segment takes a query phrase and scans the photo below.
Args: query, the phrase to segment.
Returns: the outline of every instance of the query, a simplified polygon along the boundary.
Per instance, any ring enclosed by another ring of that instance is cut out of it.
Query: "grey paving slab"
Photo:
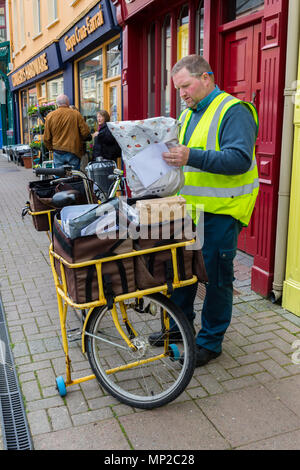
[[[262,440],[284,433],[291,431],[298,431],[300,428],[300,418],[272,394],[262,385],[254,385],[243,389],[197,400],[197,404],[210,421],[230,444],[234,448],[243,445]]]
[[[298,363],[299,375],[294,376],[285,378],[279,381],[271,381],[265,384],[265,386],[272,394],[278,400],[286,406],[291,410],[300,418],[300,393],[299,395],[300,387],[300,366]]]
[[[119,418],[134,449],[139,450],[165,450],[188,449],[228,449],[230,445],[212,424],[199,408],[192,402],[184,402],[170,405],[162,408]]]
[[[36,437],[34,440],[35,450],[130,450],[130,445],[119,425],[116,419],[108,420],[62,430],[44,434]]]
[[[283,433],[268,439],[264,439],[256,442],[252,442],[250,445],[241,446],[236,449],[240,450],[272,450],[276,451],[283,450],[295,450],[299,451],[300,445],[300,430],[296,431]]]

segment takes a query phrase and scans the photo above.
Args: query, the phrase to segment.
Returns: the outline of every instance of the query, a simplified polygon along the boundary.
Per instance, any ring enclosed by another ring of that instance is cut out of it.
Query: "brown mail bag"
[[[174,280],[174,274],[171,250],[163,250],[134,257],[135,268],[136,284],[139,289],[145,289],[162,285],[167,283],[169,295],[173,290],[172,283]],[[134,249],[138,251],[151,248],[155,248],[190,240],[194,239],[194,229],[185,231],[186,223],[193,223],[185,218],[167,222],[141,228],[140,227],[141,237],[133,241]],[[208,281],[201,249],[192,249],[194,245],[177,248],[177,270],[180,281],[191,279],[193,275],[196,275],[199,281],[204,283]]]
[[[71,239],[65,235],[58,221],[58,214],[54,219],[52,236],[53,242],[53,251],[64,258],[68,263],[79,263],[91,260],[97,260],[123,253],[132,251],[132,239],[109,238],[101,239],[93,235]],[[119,260],[115,260],[102,263],[102,279],[104,292],[107,302],[108,308],[112,307],[114,298],[118,295],[136,291],[135,286],[134,264],[133,257],[130,257]],[[95,263],[89,266],[80,268],[72,268],[64,267],[68,292],[69,297],[76,303],[84,303],[99,300],[99,288]],[[55,268],[59,278],[61,281],[60,262],[55,259]],[[116,235],[118,238],[118,231]]]

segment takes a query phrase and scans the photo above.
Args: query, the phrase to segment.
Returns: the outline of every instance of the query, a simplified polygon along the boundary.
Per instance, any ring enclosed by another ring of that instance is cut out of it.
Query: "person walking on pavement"
[[[49,150],[53,150],[53,160],[55,168],[65,165],[70,165],[73,169],[78,170],[80,169],[80,159],[82,155],[82,142],[91,139],[90,129],[89,128],[80,112],[69,107],[69,99],[66,95],[62,94],[57,97],[56,101],[58,108],[47,115],[45,122],[44,143]]]
[[[192,217],[197,225],[197,205],[204,208],[204,241],[202,249],[208,279],[201,317],[201,327],[196,337],[196,366],[202,366],[221,354],[224,335],[230,323],[232,314],[234,269],[233,261],[236,254],[238,237],[242,227],[248,225],[259,190],[258,174],[255,156],[255,146],[258,130],[258,117],[255,107],[250,103],[244,102],[220,90],[214,80],[214,75],[209,64],[201,56],[191,55],[183,58],[174,65],[171,74],[174,85],[188,107],[180,115],[181,128],[179,136],[179,144],[163,154],[164,160],[171,166],[184,167],[185,184],[180,193],[186,200],[187,207],[191,209]],[[195,316],[193,306],[197,291],[197,283],[175,290],[171,298],[186,314],[192,326]],[[163,344],[164,332],[150,334],[149,343],[159,346]],[[179,343],[182,339],[180,333],[171,329],[170,341]]]

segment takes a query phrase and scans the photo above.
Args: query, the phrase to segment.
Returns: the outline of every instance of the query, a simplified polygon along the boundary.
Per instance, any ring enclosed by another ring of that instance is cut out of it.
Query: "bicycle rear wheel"
[[[86,327],[86,350],[91,367],[96,377],[105,390],[120,401],[128,405],[138,408],[150,409],[164,405],[172,401],[182,393],[192,378],[195,365],[195,343],[192,330],[183,312],[165,296],[161,294],[154,294],[138,299],[131,299],[121,305],[117,305],[118,317],[123,330],[134,345],[135,351],[128,346],[117,330],[110,311],[106,306],[95,309]],[[165,323],[165,328],[168,332],[170,318],[182,335],[182,344],[171,344],[166,333],[164,345],[160,347],[154,347],[149,344],[148,336],[160,327],[161,315],[163,315]]]

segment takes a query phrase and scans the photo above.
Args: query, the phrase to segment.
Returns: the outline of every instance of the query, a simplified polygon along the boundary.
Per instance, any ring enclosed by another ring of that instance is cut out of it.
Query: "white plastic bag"
[[[133,197],[154,196],[167,197],[175,194],[184,186],[184,176],[182,168],[171,167],[165,163],[161,156],[161,151],[171,147],[178,144],[178,133],[179,121],[172,118],[164,117],[157,117],[148,119],[131,121],[107,122],[109,128],[122,150],[122,155],[126,168],[126,175],[127,183],[131,190]],[[144,170],[147,177],[143,178],[141,174]]]

